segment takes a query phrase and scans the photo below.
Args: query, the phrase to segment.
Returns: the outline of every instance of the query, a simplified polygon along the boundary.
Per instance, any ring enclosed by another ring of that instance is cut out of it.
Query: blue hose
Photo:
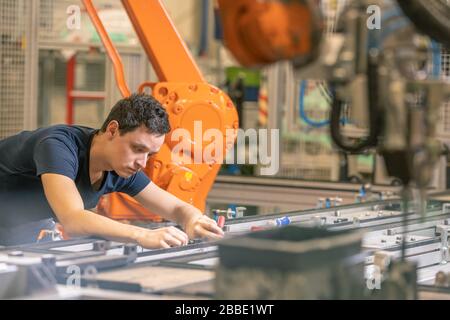
[[[304,99],[306,87],[306,80],[302,80],[300,85],[299,106],[299,110],[300,116],[303,121],[310,126],[317,128],[320,128],[329,124],[329,120],[316,121],[309,119],[305,111],[304,106]]]
[[[441,48],[439,44],[433,40],[431,40],[432,55],[433,65],[432,75],[437,78],[438,77],[441,75]]]

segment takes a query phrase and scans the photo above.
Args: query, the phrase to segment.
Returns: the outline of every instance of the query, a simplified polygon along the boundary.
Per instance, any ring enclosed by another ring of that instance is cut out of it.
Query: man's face
[[[165,135],[157,135],[150,133],[144,125],[132,131],[121,135],[117,131],[110,136],[109,162],[113,170],[120,176],[125,178],[129,177],[145,167],[147,162],[148,157],[158,152],[164,142]]]

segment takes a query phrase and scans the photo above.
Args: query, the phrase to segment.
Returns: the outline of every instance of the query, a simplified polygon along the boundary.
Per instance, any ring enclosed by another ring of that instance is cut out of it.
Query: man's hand
[[[214,220],[206,216],[202,215],[196,215],[190,219],[189,219],[185,226],[185,230],[190,239],[199,238],[207,238],[213,240],[221,239],[224,235],[223,231],[217,224]]]
[[[149,249],[168,248],[178,246],[186,245],[188,242],[188,236],[182,231],[177,228],[173,227],[165,227],[159,229],[151,230],[143,229],[139,230],[137,234],[136,239],[137,244],[145,248]]]
[[[173,221],[182,226],[190,239],[199,238],[207,238],[215,240],[223,237],[224,233],[221,228],[218,227],[216,222],[208,217],[203,215],[201,211],[192,205],[182,201],[173,195],[157,186],[155,183],[152,182],[147,186],[134,198],[150,211],[160,214],[163,217],[168,220]]]

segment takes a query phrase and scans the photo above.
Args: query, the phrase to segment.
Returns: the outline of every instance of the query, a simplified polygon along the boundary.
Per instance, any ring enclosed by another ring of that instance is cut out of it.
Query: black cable
[[[330,133],[334,143],[344,151],[351,153],[361,153],[372,147],[376,146],[378,141],[378,137],[381,132],[380,111],[379,106],[378,75],[378,66],[377,55],[370,54],[368,58],[367,81],[368,85],[369,127],[369,134],[366,139],[361,140],[358,142],[351,144],[345,142],[340,130],[340,119],[342,108],[344,102],[339,99],[335,93],[333,96],[333,102],[330,117]]]
[[[450,4],[445,0],[397,0],[398,4],[404,13],[411,21],[419,31],[448,47],[450,47]]]

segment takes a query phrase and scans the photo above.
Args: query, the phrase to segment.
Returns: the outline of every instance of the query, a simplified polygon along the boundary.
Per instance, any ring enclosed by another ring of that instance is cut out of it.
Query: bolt
[[[172,110],[175,114],[179,114],[183,111],[183,107],[176,105],[172,108]]]
[[[210,90],[210,92],[214,94],[218,94],[219,92],[219,90],[217,88],[213,87],[211,87]]]
[[[107,248],[106,241],[102,240],[98,240],[100,241],[95,241],[93,244],[93,251],[105,251]]]
[[[175,92],[171,92],[169,95],[169,99],[173,101],[174,101],[178,100],[178,96]]]
[[[126,255],[132,255],[136,253],[137,251],[137,245],[133,244],[125,244],[123,248],[123,254]]]

